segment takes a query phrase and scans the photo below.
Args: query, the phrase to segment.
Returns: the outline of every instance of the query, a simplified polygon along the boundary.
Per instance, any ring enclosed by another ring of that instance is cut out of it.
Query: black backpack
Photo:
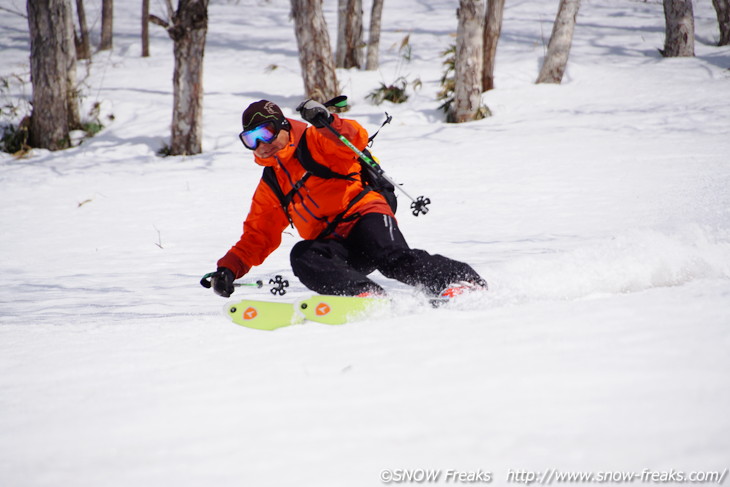
[[[264,167],[262,179],[272,190],[279,200],[283,209],[290,223],[292,222],[288,209],[293,197],[310,176],[315,176],[326,179],[342,179],[354,181],[359,173],[342,174],[335,172],[328,167],[314,160],[307,146],[305,130],[295,151],[295,155],[306,171],[303,177],[296,183],[288,194],[284,193],[277,180],[273,167]],[[365,189],[351,201],[343,212],[336,216],[323,233],[317,238],[321,238],[331,233],[339,223],[359,217],[359,214],[344,218],[351,208],[366,194],[370,191],[376,191],[383,195],[394,213],[397,209],[397,199],[394,186],[382,176],[380,167],[374,160],[369,151],[366,149],[362,151],[373,163],[375,167],[359,158],[361,168],[359,172],[360,179]]]

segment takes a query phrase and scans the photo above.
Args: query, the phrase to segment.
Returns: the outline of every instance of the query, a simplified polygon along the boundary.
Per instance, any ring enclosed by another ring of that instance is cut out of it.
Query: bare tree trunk
[[[27,5],[28,19],[31,44],[31,78],[33,89],[33,108],[31,116],[30,142],[32,146],[55,150],[67,148],[70,142],[69,136],[70,124],[74,122],[72,103],[78,100],[69,93],[69,71],[75,69],[74,29],[72,19],[73,13],[69,0],[28,0]],[[76,116],[79,108],[75,108]]]
[[[505,0],[487,0],[487,8],[484,35],[484,53],[483,51],[484,62],[482,80],[482,90],[486,91],[494,89],[494,72],[496,53],[498,41],[501,31]]]
[[[562,80],[568,61],[577,16],[580,5],[580,0],[561,0],[549,43],[547,53],[536,83],[553,83],[560,84]]]
[[[83,0],[76,0],[77,15],[79,23],[79,41],[76,45],[77,59],[91,59],[91,51],[88,26],[87,24]]]
[[[113,48],[113,0],[102,0],[102,13],[101,36],[99,50],[109,50]]]
[[[75,44],[73,40],[73,34],[74,30],[72,16],[69,10],[67,31],[71,32],[70,42],[71,48],[68,54],[65,58],[66,64],[66,70],[65,74],[67,97],[67,107],[69,130],[80,129],[82,126],[80,112],[80,96],[77,78],[77,64],[76,59]]]
[[[713,0],[713,5],[716,11],[720,30],[720,39],[718,43],[718,46],[730,45],[730,0]]]
[[[373,0],[370,22],[369,35],[367,50],[366,70],[376,70],[379,66],[379,50],[381,26],[382,14],[384,0]]]
[[[666,25],[665,32],[665,43],[664,48],[661,52],[664,57],[694,57],[694,20],[692,4],[692,0],[664,0],[663,2]]]
[[[168,33],[174,42],[174,53],[175,63],[173,79],[173,105],[172,132],[170,150],[170,155],[194,155],[202,152],[203,69],[204,53],[207,33],[208,13],[207,15],[208,0],[179,0],[177,11],[173,17],[173,23],[168,29]]]
[[[141,28],[141,40],[142,48],[141,57],[149,57],[149,14],[149,0],[142,0]]]
[[[291,0],[292,14],[294,21],[302,74],[307,97],[323,102],[328,100],[338,95],[338,90],[334,59],[332,54],[328,32],[322,9],[322,0]]]
[[[345,17],[345,32],[344,30],[346,52],[345,53],[343,66],[345,69],[354,68],[361,68],[363,64],[363,17],[362,0],[348,0],[347,5],[347,14]]]
[[[457,12],[458,22],[456,51],[454,99],[447,117],[448,122],[459,123],[476,120],[481,106],[483,58],[483,39],[484,5],[482,0],[460,0]]]
[[[335,63],[337,68],[343,68],[347,69],[355,67],[360,68],[362,66],[363,28],[363,19],[362,0],[338,0],[338,33],[336,50],[335,55]]]
[[[335,65],[338,69],[344,67],[346,51],[346,42],[345,33],[347,20],[346,19],[349,0],[338,0],[337,27],[337,36],[335,50]]]

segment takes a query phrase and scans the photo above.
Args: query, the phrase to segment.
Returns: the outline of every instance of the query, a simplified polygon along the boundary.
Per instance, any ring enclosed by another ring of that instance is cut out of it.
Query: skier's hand
[[[326,122],[331,122],[332,116],[324,105],[311,99],[303,102],[298,106],[296,110],[301,113],[302,118],[317,128],[321,128],[324,127]]]
[[[223,267],[219,267],[215,273],[211,277],[212,286],[215,293],[223,297],[229,297],[234,291],[233,281],[235,280],[235,275],[230,269]]]

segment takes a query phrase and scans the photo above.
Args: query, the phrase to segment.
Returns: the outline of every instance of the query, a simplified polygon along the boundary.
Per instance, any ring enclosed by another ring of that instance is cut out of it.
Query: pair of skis
[[[390,303],[389,298],[316,295],[292,303],[245,299],[226,306],[226,314],[236,324],[250,328],[270,331],[308,321],[332,325],[338,325],[365,318],[386,308]]]

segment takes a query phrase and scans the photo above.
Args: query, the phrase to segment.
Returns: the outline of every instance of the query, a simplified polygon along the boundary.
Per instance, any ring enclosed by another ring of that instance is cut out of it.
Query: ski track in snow
[[[730,48],[716,46],[717,22],[710,2],[695,2],[696,58],[662,60],[663,18],[661,2],[582,2],[565,81],[559,86],[534,85],[557,5],[554,1],[507,3],[495,71],[497,88],[483,96],[494,117],[458,126],[443,123],[435,96],[442,73],[440,53],[454,41],[456,3],[452,0],[385,2],[380,71],[339,70],[337,78],[354,106],[348,114],[374,132],[387,112],[395,117],[376,139],[374,150],[388,173],[415,196],[425,194],[433,201],[429,215],[413,219],[402,196],[397,220],[411,245],[471,263],[490,282],[489,294],[468,296],[440,309],[429,309],[412,289],[374,274],[396,298],[392,310],[346,326],[308,324],[266,333],[234,326],[223,316],[224,301],[196,284],[236,239],[261,171],[236,141],[241,110],[250,102],[269,96],[291,116],[303,96],[288,2],[211,2],[205,73],[204,154],[167,160],[154,155],[168,139],[171,102],[172,48],[164,30],[152,26],[152,58],[139,59],[138,5],[116,4],[114,51],[95,55],[85,86],[87,109],[97,100],[114,119],[100,134],[76,148],[56,153],[36,151],[27,159],[0,158],[0,486],[100,486],[380,485],[382,469],[432,469],[493,472],[493,485],[506,485],[510,470],[563,471],[722,470],[729,467],[730,360],[730,137]],[[27,25],[19,16],[0,17],[0,76],[29,73]],[[288,252],[298,239],[288,229],[280,249],[244,279],[265,279],[280,273],[291,282],[287,299],[308,295],[289,270]],[[423,83],[403,105],[372,106],[365,100],[369,91],[400,76]],[[410,34],[412,62],[400,61],[396,46]],[[31,88],[13,83],[8,96],[27,99]],[[265,291],[239,291],[234,295],[276,299]],[[325,2],[331,32],[336,6]],[[98,6],[87,5],[87,16],[98,16]]]

